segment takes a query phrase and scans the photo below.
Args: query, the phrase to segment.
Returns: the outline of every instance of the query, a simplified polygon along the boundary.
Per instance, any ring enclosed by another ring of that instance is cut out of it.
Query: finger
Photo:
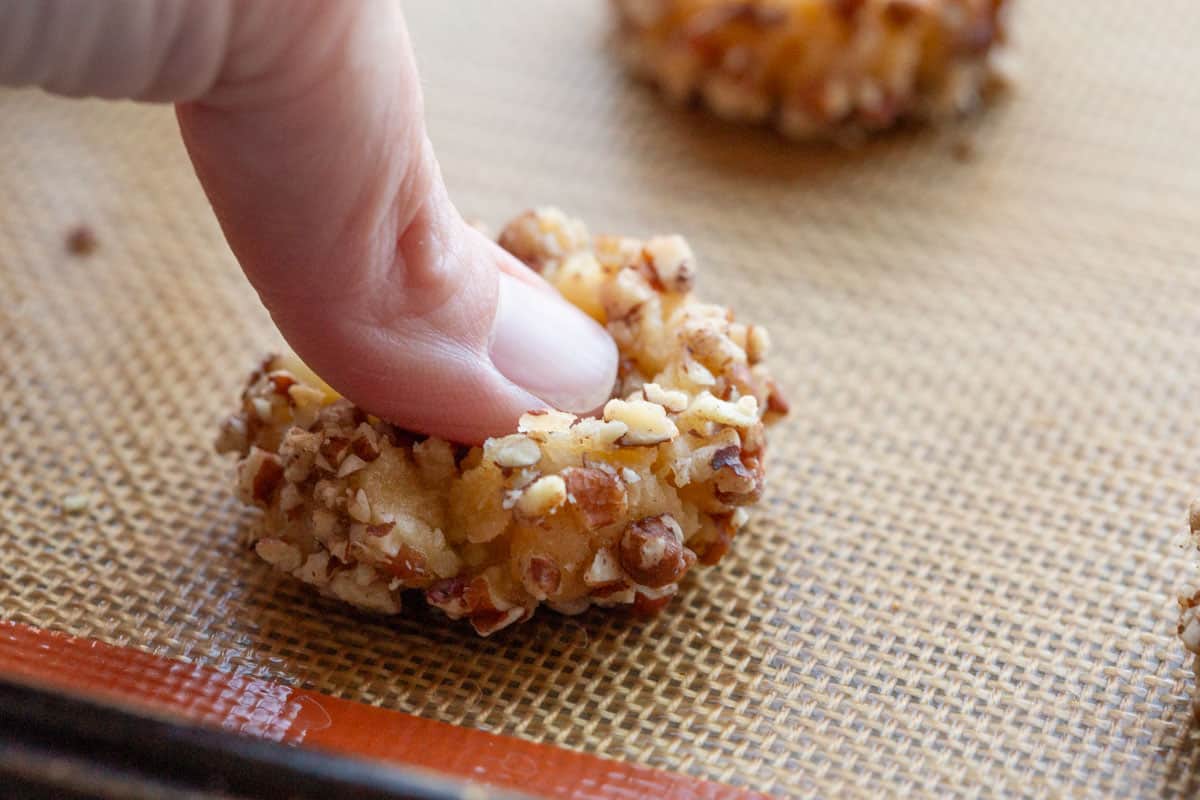
[[[192,55],[194,71],[215,76],[200,92],[177,77],[190,71],[173,65],[158,75],[133,79],[129,68],[114,69],[122,92],[138,85],[146,97],[197,97],[178,109],[187,148],[233,250],[286,338],[305,360],[343,394],[374,413],[414,429],[469,442],[511,430],[520,412],[547,404],[576,411],[590,410],[605,400],[615,379],[615,347],[599,326],[538,284],[541,280],[464,223],[449,201],[424,130],[419,84],[399,6],[388,2],[259,2],[167,3],[179,16],[158,11],[145,36],[187,36],[199,8],[220,7],[219,20],[202,23],[207,43]],[[25,72],[67,92],[113,94],[90,83],[87,69],[31,68],[25,58]],[[149,7],[144,2],[100,4],[128,15]],[[70,38],[54,24],[44,27],[56,43]],[[145,64],[172,64],[171,57],[145,58]],[[111,58],[98,49],[81,60]]]

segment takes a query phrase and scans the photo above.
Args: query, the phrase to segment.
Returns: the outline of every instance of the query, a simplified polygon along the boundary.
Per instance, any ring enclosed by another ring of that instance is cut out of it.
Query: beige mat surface
[[[690,578],[677,602],[648,623],[596,612],[572,620],[541,612],[532,623],[485,641],[430,614],[386,624],[353,614],[273,575],[236,542],[246,518],[228,493],[228,464],[210,452],[217,419],[232,405],[244,374],[275,335],[224,243],[191,174],[168,110],[0,93],[0,616],[450,721],[785,794],[873,797],[885,793],[1197,795],[1200,751],[1188,717],[1191,676],[1174,636],[1173,589],[1190,565],[1179,547],[1188,497],[1200,484],[1200,319],[1193,299],[1200,296],[1199,13],[1192,0],[1024,0],[1019,8],[1025,71],[1020,93],[958,133],[906,132],[853,152],[797,146],[660,105],[652,93],[626,81],[603,46],[608,24],[599,2],[407,2],[427,88],[431,132],[459,207],[494,224],[529,205],[553,202],[609,232],[688,234],[701,258],[700,289],[771,327],[775,368],[793,403],[793,418],[773,433],[770,495],[727,561]],[[76,223],[93,228],[99,248],[86,259],[68,254],[63,239]],[[61,499],[78,492],[94,498],[85,514],[64,515]]]

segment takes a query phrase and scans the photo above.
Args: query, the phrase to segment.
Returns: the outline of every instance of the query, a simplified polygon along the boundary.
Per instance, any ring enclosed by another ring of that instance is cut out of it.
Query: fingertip
[[[510,381],[554,408],[575,413],[588,413],[610,397],[616,379],[618,358],[615,344],[609,334],[591,318],[559,296],[505,273],[501,273],[499,295],[490,348],[491,363]]]

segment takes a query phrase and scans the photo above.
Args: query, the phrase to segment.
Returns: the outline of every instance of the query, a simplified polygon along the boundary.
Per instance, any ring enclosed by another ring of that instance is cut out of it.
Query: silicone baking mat
[[[229,463],[212,454],[214,429],[258,355],[276,342],[269,322],[226,247],[189,168],[169,109],[49,99],[34,92],[0,93],[0,529],[0,614],[11,622],[86,637],[215,670],[638,765],[780,794],[876,796],[883,792],[1196,795],[1199,754],[1187,704],[1193,678],[1174,635],[1173,589],[1191,567],[1179,546],[1190,492],[1200,486],[1195,402],[1200,396],[1200,297],[1199,15],[1192,0],[1023,0],[1016,10],[1024,68],[1018,92],[961,129],[900,132],[856,150],[802,146],[662,105],[651,91],[627,81],[606,48],[608,25],[603,2],[406,2],[425,82],[432,137],[459,208],[496,225],[529,205],[554,203],[586,219],[594,231],[686,233],[701,259],[700,290],[771,328],[774,367],[794,406],[791,419],[772,433],[769,495],[727,560],[690,578],[674,603],[649,622],[596,611],[575,619],[540,612],[532,622],[485,640],[426,611],[391,621],[356,615],[274,575],[236,542],[247,517],[229,494]],[[95,252],[73,255],[64,241],[78,224],[94,232]],[[88,496],[83,513],[64,513],[67,495]]]

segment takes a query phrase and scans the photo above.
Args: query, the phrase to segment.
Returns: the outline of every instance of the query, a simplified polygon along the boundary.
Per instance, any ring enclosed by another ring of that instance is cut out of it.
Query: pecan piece
[[[285,470],[285,478],[294,483],[300,483],[306,480],[311,472],[320,442],[320,436],[297,428],[292,428],[284,436],[279,446],[278,451]]]
[[[554,475],[540,477],[536,480],[523,491],[516,502],[516,509],[524,518],[533,519],[554,513],[567,499],[567,493],[565,482],[562,477]]]
[[[612,399],[606,404],[603,411],[603,417],[606,422],[617,421],[627,425],[627,430],[616,443],[622,446],[651,446],[670,441],[678,435],[678,429],[666,412],[663,406],[644,400],[628,400]]]
[[[214,447],[218,453],[227,453],[232,452],[244,455],[249,448],[252,437],[244,417],[240,416],[231,416],[224,420],[220,427],[218,436]]]
[[[502,629],[531,616],[531,612],[519,606],[503,610],[478,612],[470,616],[470,622],[479,635],[486,637]]]
[[[1187,650],[1200,655],[1200,619],[1193,617],[1185,622],[1181,621],[1177,627],[1177,632]]]
[[[366,533],[368,536],[379,537],[389,534],[395,527],[395,522],[383,522],[385,523],[366,525]]]
[[[712,469],[715,471],[726,468],[732,468],[736,474],[741,475],[746,472],[741,460],[740,449],[737,445],[730,445],[716,451],[711,460]]]
[[[765,487],[765,463],[758,455],[744,455],[740,461],[744,468],[738,473],[730,468],[717,475],[715,496],[717,500],[728,505],[740,506],[754,503],[760,499]]]
[[[272,383],[275,393],[290,399],[289,392],[290,387],[298,383],[289,373],[282,371],[276,371],[268,374],[267,378]]]
[[[426,599],[428,603],[440,609],[453,619],[482,612],[493,612],[501,610],[496,602],[487,579],[481,576],[470,578],[460,576],[435,582],[426,591]]]
[[[429,580],[431,576],[426,558],[422,553],[406,544],[400,542],[397,552],[386,564],[387,571],[392,575],[407,584]],[[374,528],[383,526],[371,526],[368,530],[368,534]],[[392,525],[388,525],[389,530]]]
[[[548,259],[548,249],[540,233],[537,215],[533,210],[528,210],[508,223],[499,235],[497,242],[501,247],[536,272],[541,272],[544,264]]]
[[[698,553],[699,563],[706,566],[716,565],[728,551],[736,533],[736,529],[732,522],[733,514],[712,515],[716,525],[716,534],[714,538],[708,541]]]
[[[285,572],[291,572],[302,565],[304,558],[300,550],[293,545],[278,538],[266,538],[258,541],[255,545],[255,549],[258,555],[269,564]]]
[[[259,464],[252,481],[252,495],[253,499],[265,505],[270,502],[283,479],[283,467],[278,457],[274,454],[265,454]]]
[[[785,415],[790,411],[790,405],[782,393],[774,379],[770,378],[767,382],[768,394],[766,402],[767,411]]]
[[[764,327],[752,324],[747,330],[746,344],[745,349],[748,362],[752,365],[763,362],[766,358],[770,348],[770,336]]]
[[[530,434],[535,438],[544,439],[546,434],[566,432],[577,419],[575,415],[563,412],[550,410],[534,410],[525,413],[519,420],[518,433]]]
[[[711,458],[710,465],[716,477],[717,494],[719,498],[732,497],[761,493],[759,469],[761,462],[756,458],[748,455],[743,462],[742,449],[734,444],[717,450]]]
[[[666,411],[677,413],[684,411],[687,407],[689,399],[686,393],[676,390],[668,390],[655,383],[647,383],[641,387],[643,396],[650,402],[663,406]]]
[[[92,254],[98,248],[98,240],[93,230],[85,225],[79,225],[71,230],[68,234],[66,241],[67,251],[74,255],[86,256]]]
[[[365,491],[361,488],[347,498],[346,509],[351,518],[361,523],[371,523],[371,509],[369,501]]]
[[[743,363],[733,363],[728,366],[723,376],[728,387],[736,388],[740,395],[754,395],[754,380],[748,365]],[[728,396],[722,399],[729,400]]]
[[[582,516],[588,530],[594,530],[613,523],[626,512],[627,500],[624,488],[617,476],[599,468],[585,467],[571,467],[562,471],[561,475],[565,483],[567,492]]]
[[[469,611],[466,595],[469,587],[470,579],[461,576],[446,579],[436,582],[426,589],[425,596],[428,604],[442,610],[453,619],[458,619]]]
[[[344,437],[336,436],[327,436],[319,449],[320,454],[327,462],[331,467],[331,471],[336,470],[345,456],[348,452],[350,447],[350,440]]]
[[[584,573],[583,580],[586,585],[594,589],[593,594],[599,595],[602,590],[609,589],[614,590],[625,587],[626,583],[616,558],[611,549],[606,547],[597,551],[588,570]]]
[[[648,267],[650,284],[660,291],[668,291],[682,294],[691,290],[695,282],[695,258],[689,245],[683,237],[676,235],[654,237],[647,241],[643,249],[644,262]]]
[[[369,439],[367,436],[360,436],[351,443],[351,449],[356,456],[366,462],[371,462],[378,458],[380,454],[380,450],[377,444]]]
[[[536,465],[541,457],[541,452],[536,442],[523,434],[512,434],[504,437],[488,440],[484,446],[485,457],[491,460],[503,469],[517,469]]]
[[[356,454],[351,453],[345,457],[337,471],[337,477],[342,478],[346,477],[362,469],[366,466],[366,462]]]
[[[678,581],[696,561],[696,555],[684,546],[681,528],[670,515],[665,514],[654,517],[648,517],[633,523],[626,529],[620,541],[619,556],[622,568],[638,583],[652,588],[659,588]]]
[[[555,562],[549,558],[542,556],[534,556],[529,559],[525,572],[523,583],[527,591],[538,600],[544,600],[553,595],[558,591],[561,585],[561,571]]]
[[[661,596],[652,598],[643,593],[639,592],[635,594],[631,610],[635,616],[646,617],[654,616],[666,606],[671,600],[674,594],[668,593]]]

